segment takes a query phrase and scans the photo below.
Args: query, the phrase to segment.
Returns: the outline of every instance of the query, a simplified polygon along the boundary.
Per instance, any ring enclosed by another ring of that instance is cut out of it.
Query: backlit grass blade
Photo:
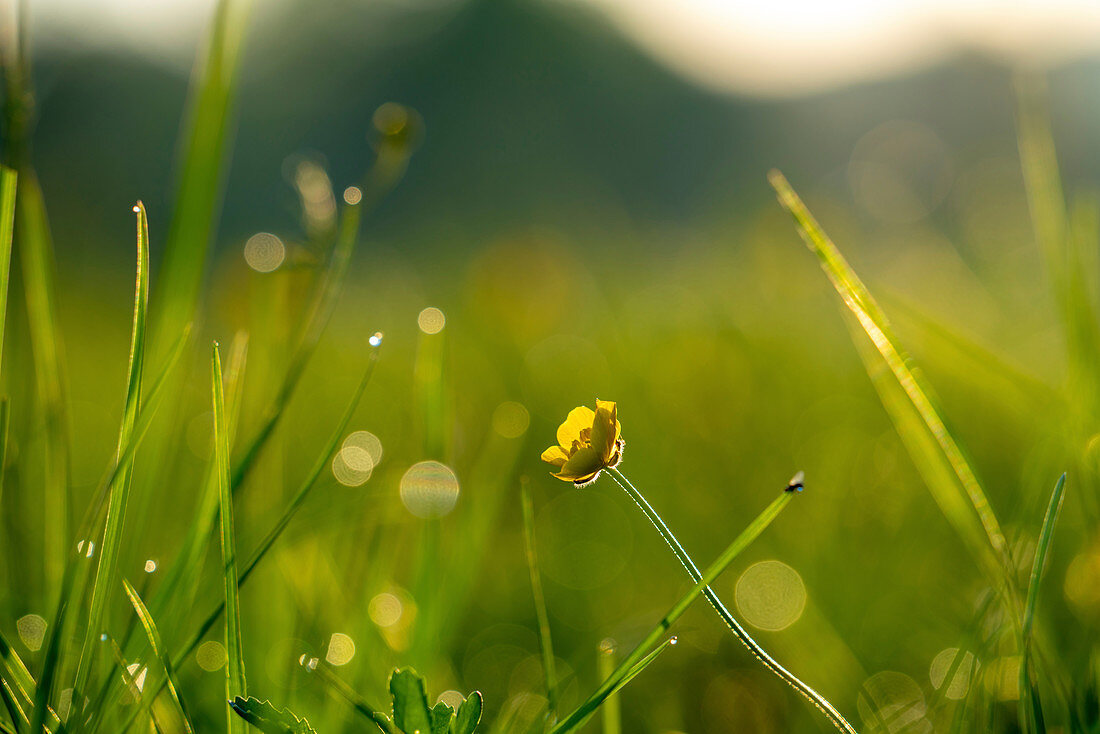
[[[555,714],[557,705],[557,680],[549,620],[542,587],[534,536],[534,513],[528,485],[524,480],[521,491],[521,498],[526,557],[532,588],[538,627],[541,655],[547,693],[548,708],[552,718]]]
[[[187,122],[180,149],[176,196],[158,279],[152,334],[153,359],[159,360],[185,324],[193,320],[208,261],[208,254],[222,200],[225,160],[231,137],[233,110],[244,31],[247,0],[218,0],[205,47],[196,60],[186,115]]]
[[[218,475],[220,510],[222,571],[224,580],[226,615],[225,647],[228,655],[226,670],[226,699],[231,700],[239,696],[247,696],[240,623],[237,564],[234,534],[233,509],[230,484],[229,441],[221,361],[218,345],[214,343],[212,360],[215,459]],[[226,708],[227,731],[233,734],[245,734],[244,722],[230,710]]]
[[[398,734],[398,731],[388,717],[377,708],[368,703],[364,698],[328,668],[327,663],[319,662],[314,671],[329,688],[334,693],[350,705],[384,734]]]
[[[204,479],[199,502],[180,552],[173,561],[152,598],[151,605],[158,618],[176,620],[184,617],[191,603],[214,526],[218,519],[219,499],[216,464],[211,463]],[[249,340],[246,332],[237,332],[231,345],[224,377],[225,381],[229,430],[231,440],[235,433],[243,397],[243,376],[247,357]]]
[[[4,34],[3,61],[5,137],[5,157],[17,172],[14,212],[14,246],[18,249],[22,265],[23,285],[34,375],[38,419],[44,427],[44,485],[40,491],[45,543],[43,570],[47,585],[62,576],[72,520],[70,436],[62,343],[58,326],[53,245],[43,196],[32,166],[30,144],[34,102],[28,46],[29,6],[25,3],[15,15],[15,32]]]
[[[266,411],[259,427],[234,469],[232,486],[235,492],[239,488],[283,415],[334,311],[358,236],[361,217],[361,203],[345,203],[342,213],[338,235],[323,276],[314,291],[301,333],[278,392]]]
[[[615,690],[610,693],[600,708],[603,734],[621,734],[622,727],[621,716],[621,703],[616,691],[622,688],[633,676],[628,674],[620,683]],[[607,639],[600,643],[597,650],[597,668],[599,676],[605,680],[614,673],[614,667],[616,650],[613,640]],[[667,646],[663,644],[647,656],[651,661]],[[648,664],[647,660],[643,659],[634,669]]]
[[[403,135],[401,130],[383,134],[379,144],[376,159],[366,174],[362,191],[351,187],[345,194],[337,236],[323,275],[314,289],[298,339],[287,370],[275,398],[265,412],[259,428],[237,463],[233,478],[233,490],[238,490],[281,418],[334,312],[360,232],[362,219],[396,187],[405,173],[413,149],[408,130],[415,113],[398,107],[407,117]]]
[[[378,356],[378,347],[372,347],[367,367],[340,420],[317,460],[278,520],[261,541],[241,571],[238,583],[243,584],[270,550],[303,504],[331,461],[346,435],[347,428],[365,390],[373,375]],[[173,658],[173,664],[178,668],[189,654],[195,650],[205,635],[213,626],[226,608],[224,601],[209,614],[198,630]]]
[[[108,636],[106,640],[115,660],[120,676],[135,704],[134,717],[147,712],[155,732],[163,733],[170,730],[158,719],[154,706],[156,695],[144,695],[144,684],[139,684],[138,677],[141,673],[141,667],[145,667],[145,677],[148,678],[148,666],[141,666],[132,672],[117,642],[112,638]],[[130,723],[120,729],[125,732],[130,729]]]
[[[1014,591],[1006,563],[1006,540],[994,512],[972,469],[933,403],[922,376],[912,366],[908,356],[900,346],[885,316],[867,289],[779,171],[771,171],[769,180],[776,191],[780,202],[792,216],[805,243],[817,256],[828,277],[914,408],[951,470],[951,476],[927,484],[939,506],[973,554],[995,588],[1001,590],[1011,602]],[[927,457],[915,457],[919,464]]]
[[[71,524],[70,437],[62,340],[58,324],[54,256],[46,210],[40,188],[31,168],[19,170],[15,215],[15,244],[19,251],[21,262],[38,406],[45,432],[44,483],[41,494],[46,542],[44,570],[46,579],[57,579],[62,577]]]
[[[112,486],[101,548],[99,555],[87,625],[74,684],[75,691],[84,692],[92,668],[96,641],[100,633],[112,598],[117,592],[118,572],[117,563],[122,541],[133,470],[131,460]],[[134,207],[137,218],[137,259],[134,306],[127,383],[122,422],[117,443],[116,457],[120,457],[133,436],[140,409],[145,347],[146,318],[148,303],[149,259],[147,214],[140,200]]]
[[[128,580],[123,579],[124,589],[140,620],[154,654],[159,660],[164,670],[166,685],[171,696],[178,709],[185,731],[189,734],[194,732],[179,692],[179,688],[175,678],[175,673],[160,634],[153,619],[140,596]]]
[[[11,255],[15,214],[15,203],[18,177],[15,170],[6,166],[0,166],[0,365],[2,361],[10,274]]]
[[[1057,482],[1050,499],[1043,521],[1036,547],[1027,592],[1022,625],[1022,647],[1019,680],[1021,703],[1021,716],[1025,731],[1042,732],[1042,718],[1038,694],[1031,674],[1032,632],[1038,600],[1054,530],[1063,500],[1066,475],[1062,474]]]
[[[594,693],[567,717],[554,727],[551,734],[563,734],[577,728],[613,693],[641,670],[636,667],[648,659],[651,650],[695,600],[699,598],[741,552],[763,532],[794,497],[794,493],[785,491],[747,526],[709,567],[702,573],[699,581],[679,599],[651,631],[619,664]]]

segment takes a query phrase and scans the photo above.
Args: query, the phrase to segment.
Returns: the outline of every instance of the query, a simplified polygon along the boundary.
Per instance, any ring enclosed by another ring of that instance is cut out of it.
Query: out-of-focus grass
[[[101,732],[143,728],[208,731],[244,725],[225,699],[254,715],[304,717],[317,732],[389,730],[390,670],[412,664],[427,679],[426,706],[443,700],[467,726],[485,703],[484,731],[532,731],[589,716],[608,693],[620,703],[602,720],[609,731],[815,731],[815,715],[732,641],[680,578],[680,570],[624,498],[601,483],[575,491],[548,477],[537,455],[568,408],[599,397],[617,399],[628,444],[624,466],[648,488],[695,558],[720,558],[704,576],[770,652],[804,676],[861,731],[1094,731],[1098,713],[1100,546],[1095,535],[1098,480],[1097,204],[1087,195],[1065,196],[1041,96],[1022,88],[1019,120],[1021,172],[996,177],[997,189],[959,187],[944,218],[900,228],[900,244],[871,248],[883,232],[811,184],[806,201],[855,267],[818,247],[861,325],[854,348],[829,290],[777,209],[742,204],[734,224],[714,221],[691,242],[675,232],[635,231],[596,215],[569,235],[509,228],[494,242],[399,242],[375,236],[368,214],[400,180],[422,131],[411,109],[387,103],[370,123],[376,152],[365,178],[346,191],[311,160],[313,189],[300,188],[302,230],[280,233],[281,257],[270,267],[248,268],[235,241],[213,249],[241,35],[236,3],[221,2],[197,73],[176,204],[168,241],[147,243],[165,258],[150,286],[149,324],[160,344],[145,383],[136,364],[146,268],[139,267],[137,303],[92,281],[54,283],[47,214],[27,155],[16,146],[15,278],[1,376],[12,406],[3,475],[0,587],[0,722],[11,731]],[[750,546],[719,554],[794,469],[807,470],[807,493]],[[199,315],[196,343],[233,336],[222,399],[211,410],[208,356],[191,345],[184,327]],[[25,69],[8,79],[9,135],[26,130]],[[607,637],[631,651],[609,677],[594,652]],[[1030,226],[1016,200],[1029,201],[1039,245],[987,235]],[[58,300],[92,309],[99,325],[90,333]],[[1061,492],[1048,489],[1065,468],[1066,510],[1050,540]],[[673,609],[680,644],[669,646],[661,615]],[[270,711],[243,697],[243,659],[251,695],[276,702]],[[958,247],[943,240],[958,224]]]

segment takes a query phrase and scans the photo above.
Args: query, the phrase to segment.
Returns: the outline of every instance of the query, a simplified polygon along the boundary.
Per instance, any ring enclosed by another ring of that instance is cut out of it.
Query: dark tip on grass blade
[[[232,499],[230,485],[229,443],[220,352],[216,341],[212,353],[213,404],[215,455],[219,487],[222,567],[225,595],[226,621],[225,645],[228,657],[226,672],[226,695],[228,699],[247,695],[241,635],[236,554],[235,545]],[[244,722],[227,709],[226,715],[229,731],[235,734],[244,734]]]

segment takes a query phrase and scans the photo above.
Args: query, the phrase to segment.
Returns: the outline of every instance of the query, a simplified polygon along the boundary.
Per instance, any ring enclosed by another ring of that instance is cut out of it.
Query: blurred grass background
[[[597,684],[597,647],[608,638],[632,645],[687,586],[672,556],[624,498],[604,482],[579,491],[551,478],[538,457],[570,407],[616,399],[627,445],[624,466],[699,561],[706,563],[801,469],[808,489],[716,585],[769,649],[852,718],[935,694],[946,672],[941,651],[962,646],[986,586],[926,489],[868,379],[835,295],[766,186],[766,170],[781,167],[878,297],[925,374],[996,508],[1025,578],[1053,480],[1069,469],[1067,497],[1042,598],[1041,637],[1086,688],[1095,684],[1100,561],[1093,520],[1100,444],[1089,383],[1068,364],[1062,316],[1032,224],[1017,148],[1012,70],[976,55],[902,78],[783,101],[725,97],[694,87],[652,61],[594,14],[569,6],[514,0],[476,0],[425,11],[292,2],[250,17],[210,258],[189,265],[207,273],[194,346],[150,437],[155,460],[138,453],[119,569],[140,590],[154,590],[180,549],[203,495],[212,447],[207,343],[249,334],[237,438],[255,433],[289,366],[338,203],[373,161],[377,107],[393,99],[417,111],[424,130],[404,180],[376,211],[366,213],[343,293],[285,414],[236,499],[237,547],[250,553],[278,516],[337,424],[367,360],[369,335],[385,332],[378,369],[348,430],[371,432],[383,449],[366,482],[349,487],[329,470],[240,598],[250,693],[291,705],[320,731],[361,731],[362,725],[297,663],[319,655],[368,698],[383,701],[388,670],[410,663],[427,676],[432,700],[447,690],[484,692],[488,717],[522,726],[537,714],[542,669],[522,535],[519,480],[528,477],[564,712]],[[132,202],[142,198],[149,212],[154,322],[177,179],[176,140],[189,85],[185,70],[46,37],[33,51],[37,106],[32,148],[56,249],[57,311],[64,352],[73,506],[83,509],[114,452],[125,382],[133,281]],[[744,653],[700,604],[677,627],[680,642],[620,694],[626,732],[824,731],[826,724]],[[13,405],[3,496],[2,629],[34,671],[41,666],[43,624],[57,599],[41,489],[53,464],[39,414],[24,282],[12,279],[3,380]],[[1046,99],[1072,211],[1088,248],[1096,235],[1094,184],[1100,171],[1096,61],[1054,71]],[[212,730],[225,717],[218,646],[205,645],[178,671],[197,730]],[[449,514],[425,521],[398,489],[409,467],[430,459],[451,467],[461,489]],[[192,604],[173,609],[162,631],[176,649],[222,596],[214,542]],[[976,681],[1009,710],[1017,693],[995,652]],[[923,715],[888,730],[948,731],[947,722]],[[132,617],[119,593],[107,625],[123,630]],[[1082,705],[1095,721],[1095,692]]]

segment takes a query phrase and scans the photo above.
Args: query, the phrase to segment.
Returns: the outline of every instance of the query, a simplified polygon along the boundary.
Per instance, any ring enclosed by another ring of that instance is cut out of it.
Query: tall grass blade
[[[0,365],[2,365],[2,358],[6,320],[12,246],[15,215],[15,205],[18,177],[15,170],[6,166],[0,166]]]
[[[617,694],[614,690],[608,696],[600,708],[603,734],[621,734],[622,729],[621,714],[621,703]],[[613,674],[616,651],[614,641],[607,639],[600,643],[597,650],[597,669],[600,677],[605,680]],[[646,657],[654,660],[656,655],[665,649],[667,645],[663,644]],[[628,674],[619,685],[616,690],[624,686],[632,676]],[[648,664],[647,660],[643,659],[634,669]]]
[[[44,563],[45,578],[52,580],[62,576],[72,519],[70,439],[62,339],[58,324],[53,247],[42,193],[32,169],[26,168],[19,171],[15,218],[15,242],[20,251],[38,407],[45,434],[44,483],[42,495],[46,544]]]
[[[87,626],[74,684],[74,691],[84,693],[94,658],[95,642],[99,635],[113,594],[117,593],[118,572],[117,563],[122,541],[133,470],[132,460],[121,473],[111,489],[103,538],[94,582]],[[140,200],[134,207],[137,218],[137,258],[135,292],[127,385],[122,421],[117,444],[116,457],[120,457],[133,436],[140,408],[145,349],[145,336],[148,302],[148,273],[149,259],[147,214]]]
[[[225,158],[231,136],[231,124],[245,24],[243,7],[248,0],[218,0],[205,48],[196,61],[186,116],[188,121],[179,153],[179,175],[174,206],[165,245],[164,257],[159,274],[152,339],[153,358],[159,360],[185,324],[193,320],[207,264],[209,247],[212,240],[222,196]]]
[[[594,693],[567,717],[552,729],[552,734],[563,734],[577,728],[613,693],[627,680],[640,672],[636,667],[646,659],[651,650],[694,601],[709,590],[709,585],[715,581],[740,553],[762,533],[788,504],[795,494],[784,491],[750,523],[702,574],[694,586],[681,597],[650,632],[619,664]]]
[[[368,703],[364,698],[328,668],[326,663],[322,662],[317,665],[315,671],[330,690],[350,705],[384,734],[398,734],[398,731],[388,717],[377,708]]]
[[[37,419],[44,429],[44,486],[41,491],[45,548],[43,570],[47,588],[52,580],[62,577],[72,517],[70,436],[62,343],[58,326],[53,245],[43,196],[31,163],[30,136],[34,104],[28,48],[29,7],[25,2],[18,10],[11,46],[0,48],[3,57],[4,85],[5,151],[8,161],[17,171],[14,217],[14,245],[19,248],[35,381]]]
[[[870,293],[782,175],[773,170],[768,177],[783,206],[792,216],[805,243],[816,255],[833,285],[866,334],[917,413],[951,470],[951,476],[942,475],[938,481],[926,482],[937,503],[987,575],[990,583],[1004,594],[1013,614],[1017,614],[1011,577],[1007,567],[1006,540],[986,495],[964,455],[943,421],[919,372],[912,367],[909,357],[900,346],[884,314]],[[927,457],[915,457],[918,463],[923,463]]]
[[[123,580],[125,591],[144,629],[152,651],[161,663],[164,670],[166,684],[170,695],[177,707],[185,730],[189,734],[193,734],[194,729],[191,724],[179,692],[174,670],[159,632],[153,619],[140,596],[127,579]]]
[[[373,375],[378,356],[378,348],[374,347],[368,360],[368,365],[339,422],[311,470],[290,501],[279,519],[260,542],[241,571],[238,584],[242,586],[260,562],[268,553],[303,504],[331,461],[346,435],[347,428],[365,390]],[[227,607],[223,601],[210,613],[197,631],[173,658],[173,664],[178,668],[187,656],[196,649],[204,636],[213,626]]]
[[[1062,474],[1056,484],[1047,507],[1036,546],[1025,602],[1021,634],[1022,638],[1021,660],[1019,672],[1019,681],[1022,723],[1025,731],[1039,732],[1043,730],[1041,709],[1038,692],[1035,686],[1031,672],[1032,648],[1032,632],[1038,600],[1054,530],[1063,500],[1066,475]]]
[[[534,516],[530,490],[525,480],[521,490],[521,498],[526,558],[531,582],[537,620],[541,655],[547,693],[548,709],[553,718],[557,708],[557,678],[555,670],[555,661],[548,615],[543,592],[534,537]]]
[[[228,657],[226,669],[226,698],[230,700],[247,695],[241,635],[237,568],[230,475],[228,423],[226,414],[221,359],[217,343],[214,343],[212,359],[215,458],[218,474],[220,505],[221,551],[226,606],[225,645]],[[226,712],[227,730],[233,734],[245,734],[244,722],[228,708]]]
[[[403,177],[413,150],[412,142],[407,134],[384,134],[380,141],[375,161],[366,174],[362,190],[350,196],[345,195],[336,239],[323,274],[313,290],[305,318],[286,372],[274,399],[265,411],[259,428],[236,464],[232,485],[235,492],[239,489],[284,413],[311,358],[334,312],[360,232],[362,220],[394,189]],[[411,118],[414,114],[406,109],[405,114]]]

